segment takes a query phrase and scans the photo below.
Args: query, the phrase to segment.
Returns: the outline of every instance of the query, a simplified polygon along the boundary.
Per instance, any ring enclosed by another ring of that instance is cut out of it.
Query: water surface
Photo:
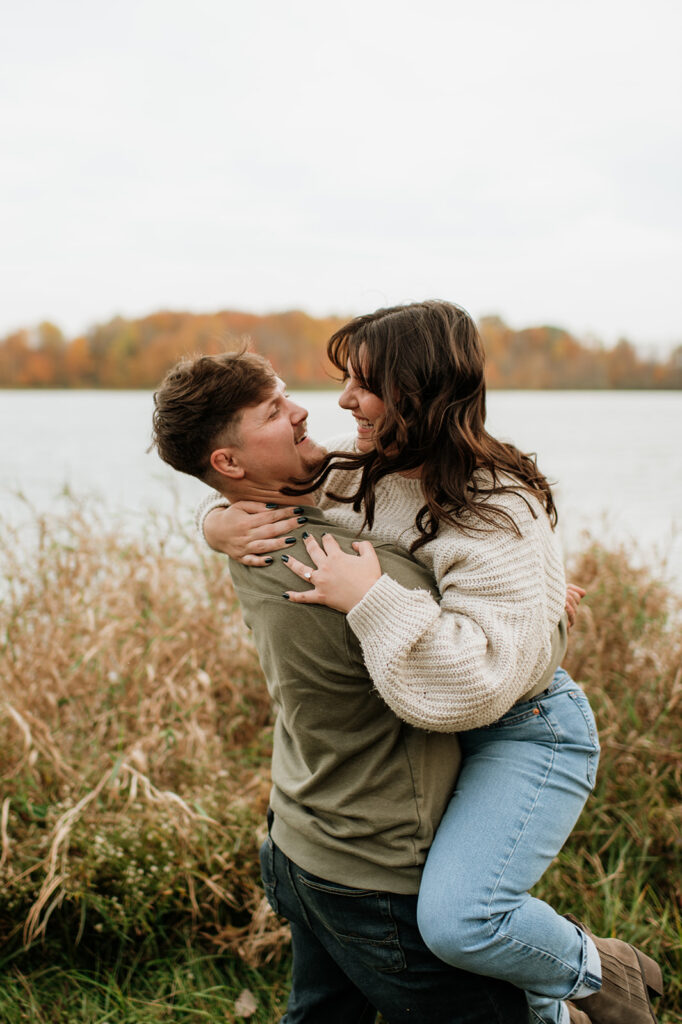
[[[538,455],[539,466],[555,484],[564,546],[570,551],[579,547],[585,529],[608,542],[633,541],[650,554],[670,555],[670,572],[682,574],[682,392],[581,392],[493,391],[488,394],[488,427],[492,433]],[[15,495],[20,491],[38,510],[48,510],[66,486],[73,494],[93,496],[107,516],[128,525],[147,521],[151,512],[176,515],[189,525],[195,504],[206,491],[202,482],[170,470],[154,452],[148,453],[153,396],[147,391],[0,391],[0,497],[4,514],[14,518],[25,513]],[[310,410],[310,431],[321,440],[352,429],[349,414],[338,408],[334,392],[298,392],[293,396]]]

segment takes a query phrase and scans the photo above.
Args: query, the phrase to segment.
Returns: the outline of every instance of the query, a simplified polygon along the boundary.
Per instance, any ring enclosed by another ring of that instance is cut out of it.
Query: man
[[[525,1024],[529,1016],[524,993],[510,985],[450,968],[427,950],[416,927],[416,906],[421,867],[453,788],[460,761],[456,736],[417,730],[400,721],[374,692],[357,641],[343,615],[325,607],[295,605],[281,598],[291,587],[291,575],[278,558],[269,567],[253,569],[231,561],[230,570],[247,624],[252,629],[270,693],[277,708],[273,747],[270,833],[261,850],[262,877],[271,906],[291,922],[293,957],[292,987],[285,1021],[290,1024],[346,1024],[373,1021],[378,1009],[391,1024],[410,1021],[470,1024]],[[155,396],[154,441],[162,458],[179,470],[197,476],[232,500],[254,500],[289,505],[281,489],[310,471],[323,453],[306,435],[306,411],[289,399],[268,363],[252,353],[233,353],[182,362],[170,371]],[[430,575],[403,553],[387,545],[376,546],[383,569],[407,587],[428,589],[437,597]],[[318,539],[327,524],[320,510],[306,506],[307,528]],[[334,525],[335,537],[347,552],[355,535]]]

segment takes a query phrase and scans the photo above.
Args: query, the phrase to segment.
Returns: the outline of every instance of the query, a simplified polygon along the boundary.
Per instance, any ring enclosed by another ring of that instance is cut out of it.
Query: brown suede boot
[[[565,1002],[569,1012],[570,1024],[592,1024],[587,1014],[577,1008],[574,1004],[569,1001]]]
[[[593,995],[574,1001],[580,1010],[584,1010],[592,1024],[657,1024],[650,1000],[650,994],[661,996],[663,989],[661,969],[656,962],[634,947],[618,939],[606,939],[597,937],[583,924],[571,915],[566,915],[567,919],[588,935],[595,944],[600,956],[602,971],[602,988]]]

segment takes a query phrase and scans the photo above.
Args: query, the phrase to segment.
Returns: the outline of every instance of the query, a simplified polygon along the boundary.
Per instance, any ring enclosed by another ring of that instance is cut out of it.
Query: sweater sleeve
[[[564,610],[565,584],[561,554],[545,516],[526,524],[521,538],[502,529],[453,542],[453,531],[440,541],[434,571],[441,595],[441,605],[426,591],[407,589],[385,574],[348,614],[348,622],[360,640],[368,671],[380,695],[398,716],[414,726],[442,732],[463,731],[495,722],[539,680],[550,659],[552,634]]]
[[[230,503],[226,497],[219,492],[212,490],[199,502],[194,513],[194,520],[196,528],[202,540],[207,544],[204,532],[204,527],[205,519],[212,510],[223,507],[229,507]]]

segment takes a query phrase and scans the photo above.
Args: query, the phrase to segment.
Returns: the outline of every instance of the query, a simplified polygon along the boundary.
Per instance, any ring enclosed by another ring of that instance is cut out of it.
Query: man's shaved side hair
[[[215,474],[210,464],[210,456],[215,449],[223,446],[240,444],[239,429],[243,411],[266,400],[278,382],[271,364],[260,355],[245,350],[215,355],[202,355],[182,360],[169,370],[154,397],[152,447],[156,447],[161,458],[175,469],[211,483]]]

